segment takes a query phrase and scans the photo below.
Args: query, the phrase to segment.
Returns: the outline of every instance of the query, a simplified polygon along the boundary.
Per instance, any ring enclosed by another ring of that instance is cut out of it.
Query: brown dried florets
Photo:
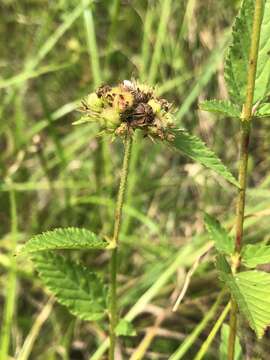
[[[164,140],[173,140],[174,136],[172,130],[174,126],[171,110],[171,104],[166,100],[161,98],[156,95],[154,89],[148,86],[132,81],[125,80],[125,81],[116,86],[112,87],[108,85],[104,85],[98,88],[96,92],[89,95],[82,102],[80,110],[85,113],[85,117],[79,122],[92,121],[99,121],[102,128],[107,131],[116,135],[130,134],[137,129],[141,129],[146,135],[152,138],[158,138]]]

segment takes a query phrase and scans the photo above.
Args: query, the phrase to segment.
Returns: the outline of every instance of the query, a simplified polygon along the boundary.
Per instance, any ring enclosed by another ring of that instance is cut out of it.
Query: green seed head
[[[97,121],[102,129],[118,136],[122,136],[128,133],[130,134],[138,129],[144,132],[145,136],[155,137],[164,140],[172,140],[171,130],[174,126],[173,121],[173,117],[170,111],[171,105],[164,99],[158,97],[155,93],[154,89],[144,84],[140,84],[135,81],[130,81],[126,80],[116,86],[112,87],[108,85],[104,85],[98,88],[96,93],[91,93],[87,98],[83,100],[80,108],[80,112],[84,112],[84,119],[88,117],[90,121]]]

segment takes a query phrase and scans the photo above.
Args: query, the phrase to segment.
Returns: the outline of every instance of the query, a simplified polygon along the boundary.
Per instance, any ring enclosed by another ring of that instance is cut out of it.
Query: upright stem
[[[253,114],[252,112],[254,96],[256,74],[261,26],[263,15],[264,0],[255,0],[255,7],[251,40],[251,44],[249,58],[246,99],[242,113],[240,149],[239,172],[239,182],[240,186],[238,194],[236,216],[235,254],[232,258],[232,268],[233,272],[236,272],[240,264],[240,253],[242,245],[243,231],[245,208],[246,189],[247,177],[248,153],[250,134],[250,124]],[[228,360],[234,360],[234,356],[237,322],[237,303],[232,299],[231,301],[230,324],[230,331],[228,345]]]
[[[122,213],[123,206],[126,189],[127,185],[127,181],[129,169],[129,165],[132,145],[132,137],[127,134],[125,139],[124,146],[124,157],[117,200],[115,215],[114,231],[113,235],[112,244],[113,248],[111,256],[110,269],[110,339],[109,360],[114,360],[115,356],[115,349],[116,339],[115,328],[117,324],[117,283],[118,253],[118,240],[121,227]]]

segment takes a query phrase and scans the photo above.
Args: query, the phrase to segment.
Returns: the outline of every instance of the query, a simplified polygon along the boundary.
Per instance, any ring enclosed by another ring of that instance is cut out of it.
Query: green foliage
[[[228,117],[239,118],[241,114],[241,112],[239,108],[234,104],[229,101],[225,100],[218,100],[212,99],[214,100],[208,100],[203,102],[199,104],[200,109],[205,111],[222,114],[228,116]]]
[[[263,335],[266,327],[270,325],[270,274],[265,272],[253,270],[253,271],[240,272],[233,276],[233,275],[223,272],[221,274],[221,278],[229,288],[234,298],[238,305],[240,312],[245,316],[249,323],[251,328],[254,330],[260,339]]]
[[[256,74],[255,90],[254,99],[254,104],[259,100],[263,100],[265,96],[269,94],[270,90],[270,52],[269,54],[270,48],[270,1],[266,0],[264,6],[264,14],[261,26],[261,30],[258,59]]]
[[[228,325],[224,323],[222,326],[221,331],[221,338],[219,350],[219,360],[227,360],[228,356],[227,354],[228,350],[229,329],[229,325]],[[235,349],[234,360],[239,360],[243,359],[242,349],[240,343],[238,336],[237,335],[235,345]]]
[[[243,104],[245,100],[247,79],[248,62],[251,39],[250,37],[252,26],[254,7],[254,0],[244,0],[239,14],[236,19],[233,29],[232,38],[232,43],[229,48],[225,63],[225,79],[227,83],[229,93],[232,101],[237,104]]]
[[[21,250],[22,253],[31,253],[39,251],[57,250],[64,249],[104,249],[108,247],[109,243],[92,232],[86,229],[82,228],[69,227],[67,228],[60,228],[37,235],[32,238],[25,244]]]
[[[221,272],[228,273],[226,274],[231,274],[231,269],[229,264],[224,255],[220,254],[218,254],[215,261],[217,270]]]
[[[254,0],[244,0],[242,4],[240,12],[236,19],[233,29],[232,42],[227,55],[225,65],[225,76],[231,100],[237,104],[243,104],[245,100],[247,81],[247,75],[249,58],[249,54],[251,42],[251,36],[254,8]],[[259,99],[261,102],[269,91],[270,79],[270,59],[269,55],[270,45],[270,5],[269,1],[265,1],[264,15],[262,23],[257,66],[253,103],[255,104]]]
[[[228,255],[232,254],[234,250],[234,243],[232,237],[229,236],[227,232],[221,225],[218,220],[217,220],[208,214],[206,213],[204,217],[205,226],[206,226],[208,232],[209,232],[211,239],[215,242],[215,246],[218,252],[224,253]]]
[[[255,268],[257,265],[270,263],[270,246],[268,245],[262,245],[258,244],[254,245],[249,244],[245,246],[244,246],[241,253],[242,261],[243,264],[247,267],[251,268]]]
[[[95,321],[104,317],[106,308],[106,303],[107,291],[99,275],[93,272],[91,272],[85,267],[64,258],[63,256],[55,254],[51,252],[44,252],[42,253],[35,253],[32,255],[32,259],[36,268],[39,273],[40,277],[49,290],[54,294],[57,299],[62,305],[66,306],[71,313],[83,320]]]
[[[175,149],[180,151],[187,156],[192,159],[207,167],[214,171],[233,184],[238,187],[239,186],[238,182],[225,165],[221,161],[212,150],[207,147],[204,142],[194,135],[190,135],[187,131],[182,130],[174,131],[175,139],[170,143]]]
[[[124,319],[121,319],[118,323],[116,327],[116,335],[119,336],[136,336],[136,331],[131,322]]]
[[[264,103],[260,105],[257,110],[255,114],[256,116],[257,117],[270,117],[270,103]]]

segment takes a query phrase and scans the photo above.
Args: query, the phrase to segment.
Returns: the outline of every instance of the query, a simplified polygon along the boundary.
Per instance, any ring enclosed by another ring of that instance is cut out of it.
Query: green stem
[[[3,315],[3,321],[1,337],[0,350],[0,360],[4,360],[8,358],[9,347],[10,345],[12,322],[13,318],[15,309],[16,287],[16,258],[14,257],[14,253],[17,243],[17,212],[16,199],[15,194],[12,188],[9,193],[10,199],[10,207],[11,229],[11,237],[10,262],[10,268],[7,281],[7,287],[6,300]]]
[[[232,269],[235,273],[240,265],[240,253],[242,245],[243,231],[245,208],[246,189],[247,177],[248,153],[250,134],[250,123],[253,115],[252,111],[255,87],[256,74],[261,26],[263,15],[264,0],[256,0],[255,5],[252,34],[251,37],[251,44],[249,58],[249,62],[247,80],[247,85],[246,100],[243,109],[242,114],[240,150],[239,173],[239,182],[240,186],[238,194],[236,217],[235,254],[232,259]],[[230,324],[230,331],[228,345],[228,360],[234,360],[235,343],[237,324],[237,311],[238,311],[236,302],[232,299],[231,301]]]
[[[112,251],[110,266],[110,341],[109,356],[109,360],[114,360],[115,356],[115,351],[116,339],[115,328],[117,324],[117,279],[118,257],[118,249],[117,249],[120,230],[121,228],[122,212],[125,194],[127,185],[127,181],[129,169],[130,158],[132,145],[132,136],[126,135],[124,146],[124,156],[122,169],[119,188],[117,201],[115,213],[115,217],[114,230],[112,242],[112,247],[115,247]]]
[[[207,338],[202,345],[194,360],[203,360],[211,344],[215,338],[217,333],[222,325],[226,317],[229,312],[231,305],[230,301],[225,308],[223,310],[221,314],[215,323]]]

